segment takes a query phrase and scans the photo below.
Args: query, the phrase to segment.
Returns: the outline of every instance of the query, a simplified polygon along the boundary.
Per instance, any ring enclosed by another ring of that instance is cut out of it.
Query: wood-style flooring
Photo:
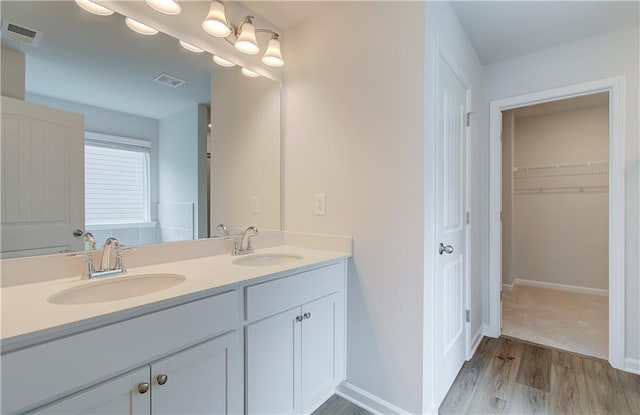
[[[332,397],[320,406],[317,410],[312,413],[312,415],[371,415],[371,413],[361,408],[347,400],[335,395],[332,396]]]
[[[640,414],[640,376],[613,369],[607,362],[502,337],[497,339],[483,338],[472,360],[465,363],[439,409],[440,414],[482,414],[486,413],[525,414],[574,414],[578,415],[597,414]]]

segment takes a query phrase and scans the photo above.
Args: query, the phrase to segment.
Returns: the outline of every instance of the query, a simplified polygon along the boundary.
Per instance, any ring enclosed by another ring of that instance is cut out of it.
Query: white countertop
[[[2,316],[1,336],[3,353],[75,333],[191,301],[231,289],[252,280],[276,276],[296,270],[301,270],[349,256],[345,253],[303,248],[286,245],[257,250],[253,254],[274,253],[285,253],[301,255],[303,259],[286,265],[264,266],[244,266],[233,264],[232,260],[236,258],[228,254],[133,268],[121,276],[99,278],[98,281],[110,278],[125,278],[129,276],[159,273],[174,273],[187,277],[184,282],[173,287],[145,295],[109,302],[75,305],[62,305],[49,303],[47,299],[58,291],[93,283],[97,280],[82,280],[80,276],[43,282],[15,286],[0,289]]]

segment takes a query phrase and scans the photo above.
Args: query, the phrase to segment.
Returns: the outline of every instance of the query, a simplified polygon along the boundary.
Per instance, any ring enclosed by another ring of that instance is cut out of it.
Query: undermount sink
[[[84,285],[63,290],[54,294],[47,299],[48,303],[64,305],[72,305],[98,303],[114,301],[145,295],[167,289],[180,284],[185,281],[186,277],[178,274],[145,274],[143,275],[108,277],[104,280],[94,282],[90,282]]]
[[[233,264],[245,266],[266,266],[285,265],[297,262],[303,259],[303,256],[297,254],[283,253],[265,253],[263,254],[254,254],[237,258],[232,261]]]

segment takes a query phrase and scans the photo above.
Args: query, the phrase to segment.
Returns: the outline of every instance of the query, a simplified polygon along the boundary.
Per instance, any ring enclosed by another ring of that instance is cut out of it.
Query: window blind
[[[87,225],[104,225],[134,223],[150,222],[149,171],[149,163],[150,143],[145,141],[128,139],[121,137],[101,136],[87,134],[85,142],[85,219]]]

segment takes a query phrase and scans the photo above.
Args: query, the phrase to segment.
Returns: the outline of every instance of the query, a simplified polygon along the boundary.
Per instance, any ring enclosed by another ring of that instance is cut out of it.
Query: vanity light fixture
[[[197,53],[201,53],[205,51],[191,44],[181,40],[179,40],[179,44],[185,49],[191,52]]]
[[[90,0],[75,0],[76,4],[83,9],[93,14],[101,16],[108,16],[114,13],[113,11]]]
[[[241,70],[241,73],[246,76],[248,77],[255,78],[260,77],[260,74],[257,73],[253,71],[243,67]]]
[[[224,67],[232,67],[236,65],[236,64],[219,56],[215,55],[213,57],[213,61],[217,64]]]
[[[256,34],[256,30],[252,20],[253,16],[247,15],[243,20],[238,30],[238,35],[236,40],[234,43],[234,47],[241,52],[246,54],[253,55],[259,53],[259,48],[257,44]]]
[[[202,24],[203,29],[208,33],[216,37],[224,38],[228,42],[234,45],[237,50],[245,54],[254,55],[260,52],[256,36],[259,33],[267,33],[271,35],[266,51],[262,58],[262,62],[266,65],[274,67],[280,67],[284,65],[284,62],[280,48],[279,35],[273,31],[268,29],[256,29],[253,23],[254,16],[248,15],[245,16],[239,26],[235,26],[228,21],[225,11],[225,7],[221,0],[213,0],[210,5],[209,12]]]
[[[210,8],[208,14],[202,24],[203,29],[212,36],[224,38],[230,35],[232,31],[227,21],[224,5],[219,1],[214,1],[210,4]]]
[[[154,35],[158,33],[158,30],[144,24],[140,22],[129,17],[126,17],[125,20],[126,25],[133,31],[143,35]]]
[[[176,15],[180,13],[182,9],[180,5],[177,0],[146,0],[146,2],[150,7],[159,12],[164,14],[171,15]]]

